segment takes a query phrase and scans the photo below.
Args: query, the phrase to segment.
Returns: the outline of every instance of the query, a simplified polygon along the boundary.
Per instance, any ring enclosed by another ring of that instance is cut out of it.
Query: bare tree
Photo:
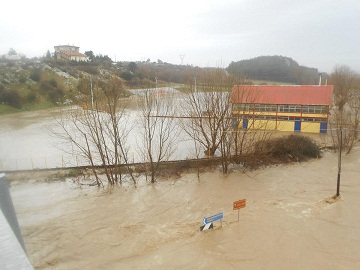
[[[356,76],[355,72],[350,69],[350,67],[346,66],[336,66],[333,73],[331,75],[329,80],[330,84],[334,85],[334,103],[338,110],[341,112],[343,111],[345,105],[351,100]]]
[[[244,154],[248,154],[253,152],[255,143],[258,141],[266,140],[270,138],[273,134],[272,130],[277,127],[271,127],[270,121],[266,115],[266,112],[257,111],[255,108],[255,104],[259,97],[259,92],[255,86],[251,85],[236,85],[237,90],[233,92],[232,100],[239,102],[237,105],[235,101],[232,105],[233,129],[233,153],[235,161]],[[246,121],[246,125],[242,124]]]
[[[140,147],[139,151],[141,154],[146,164],[147,170],[147,177],[149,173],[151,183],[155,182],[158,174],[161,162],[168,160],[174,152],[176,139],[178,138],[179,132],[174,116],[174,109],[171,96],[161,97],[153,91],[147,89],[144,93],[139,105],[141,117],[142,141],[139,143]]]
[[[99,186],[103,184],[95,166],[100,166],[103,168],[107,181],[111,185],[122,184],[122,171],[119,166],[125,164],[126,171],[130,176],[134,185],[136,185],[136,181],[132,174],[128,159],[128,149],[126,141],[130,129],[126,125],[125,112],[124,108],[119,106],[119,100],[124,94],[125,90],[121,81],[117,78],[110,78],[107,82],[97,81],[93,83],[89,80],[80,82],[80,90],[79,102],[83,108],[76,107],[63,117],[57,120],[58,126],[54,133],[70,144],[69,148],[74,154],[79,153],[91,168],[96,179],[96,184]]]
[[[214,69],[203,72],[197,79],[198,85],[190,85],[190,92],[185,99],[184,115],[190,119],[183,121],[182,125],[187,134],[201,145],[205,149],[204,153],[209,156],[213,156],[220,145],[224,129],[227,129],[231,122],[231,115],[230,92],[234,84],[233,78],[226,75],[226,73],[221,69]]]
[[[230,98],[230,93],[235,83],[240,81],[229,75],[223,70],[218,68],[216,69],[210,69],[198,74],[196,84],[190,85],[189,93],[185,99],[184,113],[186,118],[182,122],[182,127],[190,137],[194,140],[195,144],[202,147],[205,155],[210,157],[214,156],[216,151],[219,151],[222,168],[223,173],[227,173],[233,152],[232,151],[234,137],[232,124],[233,122]]]
[[[359,136],[360,98],[360,79],[358,75],[347,66],[337,66],[330,77],[330,81],[334,86],[334,106],[331,113],[330,122],[330,133],[334,146],[334,150],[338,148],[340,140],[340,128],[343,132],[342,139],[342,145],[348,154],[358,140]]]

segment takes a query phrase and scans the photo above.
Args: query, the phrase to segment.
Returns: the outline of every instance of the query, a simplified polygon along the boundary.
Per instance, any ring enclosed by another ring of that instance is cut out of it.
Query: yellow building
[[[329,113],[332,99],[333,85],[235,85],[232,91],[231,97],[232,107],[232,113],[235,125],[245,129],[261,129],[316,133],[326,133],[327,129]]]

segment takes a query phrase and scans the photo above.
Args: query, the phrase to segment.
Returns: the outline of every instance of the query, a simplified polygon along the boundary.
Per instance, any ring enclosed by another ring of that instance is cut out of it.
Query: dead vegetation
[[[288,136],[280,137],[257,142],[254,152],[232,157],[231,163],[235,164],[239,164],[243,171],[249,170],[253,170],[270,165],[306,161],[311,158],[317,158],[321,157],[321,152],[319,147],[315,141],[308,137],[300,135],[290,135]],[[159,167],[159,172],[158,177],[164,179],[173,179],[180,178],[182,174],[192,172],[197,172],[201,173],[217,169],[221,164],[221,157],[208,158],[188,160],[160,162]],[[8,179],[17,181],[33,179],[40,181],[54,181],[69,178],[79,181],[86,179],[89,180],[92,178],[92,169],[88,168],[78,168],[80,169],[58,170],[51,170],[20,172],[17,173],[13,172],[9,174]],[[147,173],[147,164],[138,163],[129,167],[136,178]],[[119,173],[126,173],[128,167],[119,167],[115,170]],[[96,168],[98,175],[104,174],[104,169]]]

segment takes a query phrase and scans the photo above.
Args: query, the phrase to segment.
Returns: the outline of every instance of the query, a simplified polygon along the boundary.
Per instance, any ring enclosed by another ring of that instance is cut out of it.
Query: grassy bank
[[[10,114],[19,112],[32,111],[48,109],[60,106],[62,105],[57,105],[51,102],[47,101],[48,102],[41,103],[25,104],[21,109],[17,108],[4,104],[0,104],[0,115]]]

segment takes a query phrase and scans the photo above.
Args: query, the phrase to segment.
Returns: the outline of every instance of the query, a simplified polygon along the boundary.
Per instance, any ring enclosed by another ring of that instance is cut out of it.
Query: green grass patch
[[[47,102],[35,103],[33,103],[25,104],[24,107],[25,110],[40,110],[52,108],[57,106],[59,106],[49,101],[45,101]]]
[[[21,111],[21,110],[8,105],[2,104],[0,104],[0,114],[6,114],[13,113]]]

